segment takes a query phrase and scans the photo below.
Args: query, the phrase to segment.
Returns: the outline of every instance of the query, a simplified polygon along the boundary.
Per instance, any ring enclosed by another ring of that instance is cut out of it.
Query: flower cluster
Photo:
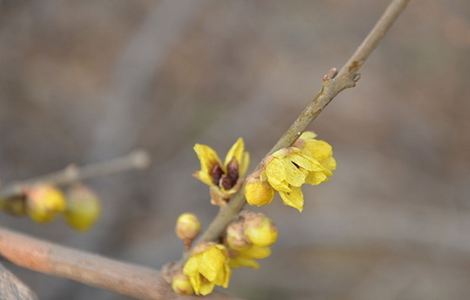
[[[98,218],[101,212],[100,202],[95,193],[83,185],[76,185],[69,188],[65,194],[59,189],[51,185],[45,184],[38,184],[25,188],[22,194],[3,199],[0,199],[0,210],[4,212],[18,217],[27,216],[34,221],[38,223],[47,223],[52,221],[62,213],[68,225],[74,229],[81,231],[85,231],[91,228]]]
[[[246,180],[245,195],[247,201],[250,205],[261,206],[271,203],[276,190],[279,194],[284,204],[295,208],[301,212],[304,205],[304,199],[301,187],[304,184],[317,185],[327,181],[336,168],[336,162],[334,158],[331,145],[324,141],[316,139],[316,135],[312,132],[304,132],[294,144],[292,147],[282,149],[275,152],[265,160],[264,168]]]
[[[269,218],[259,213],[243,212],[237,221],[228,226],[223,243],[208,242],[199,244],[190,251],[189,256],[183,267],[172,276],[171,284],[174,291],[180,294],[191,295],[206,295],[212,292],[215,286],[227,287],[230,279],[232,269],[243,266],[247,267],[258,268],[259,266],[256,260],[268,257],[271,253],[270,246],[274,244],[277,239],[277,229]],[[199,232],[200,223],[196,216],[187,212],[178,217],[175,230],[178,236],[185,244],[190,243],[196,238]]]
[[[210,187],[211,200],[212,204],[221,206],[225,205],[232,195],[240,189],[243,178],[249,165],[249,154],[245,150],[243,139],[239,138],[228,152],[223,163],[216,152],[210,147],[206,145],[198,144],[195,145],[194,149],[200,161],[201,169],[194,174],[195,177]]]
[[[331,146],[326,141],[318,140],[313,132],[304,132],[291,147],[281,149],[266,158],[261,167],[244,181],[249,162],[249,154],[245,151],[243,139],[239,138],[229,151],[223,164],[215,151],[207,145],[196,144],[194,148],[201,164],[201,169],[194,174],[195,177],[210,187],[211,202],[216,205],[223,206],[244,186],[244,195],[249,205],[261,206],[271,203],[277,191],[284,204],[303,211],[304,199],[301,188],[303,184],[317,185],[328,180],[336,168],[336,164]],[[189,252],[188,257],[182,266],[177,265],[171,277],[171,284],[174,291],[179,294],[192,295],[208,295],[217,286],[228,287],[232,269],[240,267],[260,268],[257,260],[270,256],[272,245],[276,242],[278,235],[277,228],[269,218],[260,213],[244,211],[225,230],[223,235],[215,242],[203,242],[198,244],[191,250],[191,245],[200,232],[200,223],[195,215],[188,213],[181,214],[177,221],[175,231]]]

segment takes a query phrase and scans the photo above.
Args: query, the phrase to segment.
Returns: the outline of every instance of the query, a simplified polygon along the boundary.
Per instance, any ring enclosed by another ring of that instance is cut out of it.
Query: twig
[[[12,263],[25,268],[51,275],[65,278],[139,299],[201,299],[197,297],[183,297],[175,294],[158,271],[145,267],[110,259],[97,255],[47,242],[5,229],[0,227],[0,255]],[[206,299],[233,299],[233,298],[216,293]]]
[[[334,68],[324,75],[322,87],[320,91],[301,113],[270,151],[267,156],[282,148],[289,147],[300,135],[307,127],[339,93],[345,89],[350,88],[355,86],[360,77],[358,72],[365,62],[368,57],[377,46],[394,22],[405,8],[410,0],[393,0],[389,5],[374,27],[339,72]],[[234,218],[238,214],[245,204],[245,200],[242,192],[243,188],[233,196],[228,205],[220,209],[217,215],[203,234],[200,240],[207,241],[216,240],[222,233],[225,228]],[[256,167],[256,171],[262,166],[263,162]]]
[[[149,155],[145,151],[137,150],[125,156],[108,161],[79,167],[71,165],[60,171],[23,181],[10,184],[0,188],[0,198],[8,198],[22,193],[25,187],[40,183],[46,183],[58,185],[63,185],[95,177],[98,177],[121,172],[133,169],[142,169],[147,167],[150,163]]]
[[[12,273],[1,264],[0,265],[0,299],[7,300],[36,300],[37,296],[32,292],[28,286],[27,286],[21,281]]]

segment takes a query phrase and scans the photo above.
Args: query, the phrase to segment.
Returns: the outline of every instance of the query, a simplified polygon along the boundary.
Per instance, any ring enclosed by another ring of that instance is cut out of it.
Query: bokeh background
[[[62,220],[41,226],[26,220],[0,215],[0,224],[46,239],[104,255],[157,268],[180,255],[181,244],[173,232],[174,220],[182,211],[195,211],[206,226],[217,211],[208,202],[207,188],[190,176],[199,166],[191,147],[197,142],[209,144],[224,153],[238,136],[243,136],[255,162],[259,160],[318,90],[321,76],[331,67],[343,65],[389,2],[385,0],[264,1],[230,0],[43,1],[1,0],[0,7],[0,176],[3,184],[60,169],[70,163],[80,164],[107,160],[139,147],[149,150],[154,162],[147,171],[125,173],[87,182],[101,195],[105,213],[94,229],[84,235],[68,229]],[[277,222],[281,235],[270,258],[262,262],[261,270],[236,270],[228,292],[247,299],[470,299],[470,50],[470,1],[415,0],[411,4],[364,67],[359,85],[337,97],[310,127],[334,146],[339,168],[330,183],[305,189],[307,207],[301,215],[278,202],[261,210]],[[6,265],[45,299],[126,299],[115,294]]]

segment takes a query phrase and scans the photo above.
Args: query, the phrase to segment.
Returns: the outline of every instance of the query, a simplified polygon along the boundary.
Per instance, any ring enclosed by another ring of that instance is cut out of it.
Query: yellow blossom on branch
[[[201,144],[195,144],[194,149],[200,162],[201,169],[193,174],[195,177],[210,187],[211,197],[212,203],[218,205],[224,205],[229,198],[240,189],[241,181],[247,170],[249,163],[249,153],[245,151],[244,142],[242,138],[239,138],[228,152],[223,163],[216,152],[211,147]]]
[[[244,211],[238,220],[229,225],[226,232],[225,242],[228,247],[231,260],[230,261],[231,268],[244,267],[259,268],[259,264],[256,260],[268,257],[271,253],[270,247],[276,242],[278,234],[276,227],[269,218],[262,214],[246,211]]]
[[[197,246],[193,249],[189,258],[186,262],[183,268],[183,273],[188,277],[195,294],[198,295],[206,295],[212,292],[212,291],[216,285],[227,288],[229,283],[231,272],[229,265],[229,259],[227,250],[224,245],[213,243],[205,243]]]
[[[266,176],[268,182],[274,190],[278,191],[284,204],[295,208],[301,212],[303,209],[304,199],[301,187],[304,183],[317,185],[328,180],[336,168],[336,162],[333,156],[332,147],[327,142],[315,139],[316,135],[312,132],[304,132],[292,147],[284,148],[273,153],[265,163],[265,169],[261,176]]]

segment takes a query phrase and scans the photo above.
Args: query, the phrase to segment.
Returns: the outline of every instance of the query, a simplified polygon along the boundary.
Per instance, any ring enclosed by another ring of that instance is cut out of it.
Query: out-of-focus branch
[[[367,36],[339,72],[334,68],[324,75],[322,87],[320,91],[308,105],[303,110],[285,133],[281,137],[268,154],[269,155],[282,148],[289,147],[301,134],[307,127],[340,92],[344,90],[355,86],[360,77],[358,72],[365,62],[368,57],[377,46],[403,10],[404,10],[410,0],[393,0],[386,9],[381,17]],[[230,201],[228,205],[222,208],[201,237],[202,241],[209,241],[217,239],[221,234],[225,228],[241,210],[245,204],[245,200],[241,189]],[[261,162],[256,169],[257,170],[264,164]]]
[[[15,265],[39,272],[69,279],[88,285],[104,289],[138,299],[201,299],[198,297],[186,297],[176,295],[158,271],[145,267],[122,262],[97,255],[47,242],[2,228],[0,228],[0,255]],[[215,293],[206,299],[235,299],[233,298]]]
[[[150,163],[149,155],[144,151],[140,150],[136,150],[125,156],[107,161],[78,167],[74,165],[71,165],[60,171],[23,181],[10,184],[0,188],[0,198],[6,198],[21,194],[24,190],[24,188],[38,183],[47,183],[57,185],[63,185],[95,177],[99,177],[130,170],[133,169],[142,169],[148,167]]]
[[[36,300],[37,296],[29,288],[12,273],[1,264],[0,265],[0,299],[9,300]]]

